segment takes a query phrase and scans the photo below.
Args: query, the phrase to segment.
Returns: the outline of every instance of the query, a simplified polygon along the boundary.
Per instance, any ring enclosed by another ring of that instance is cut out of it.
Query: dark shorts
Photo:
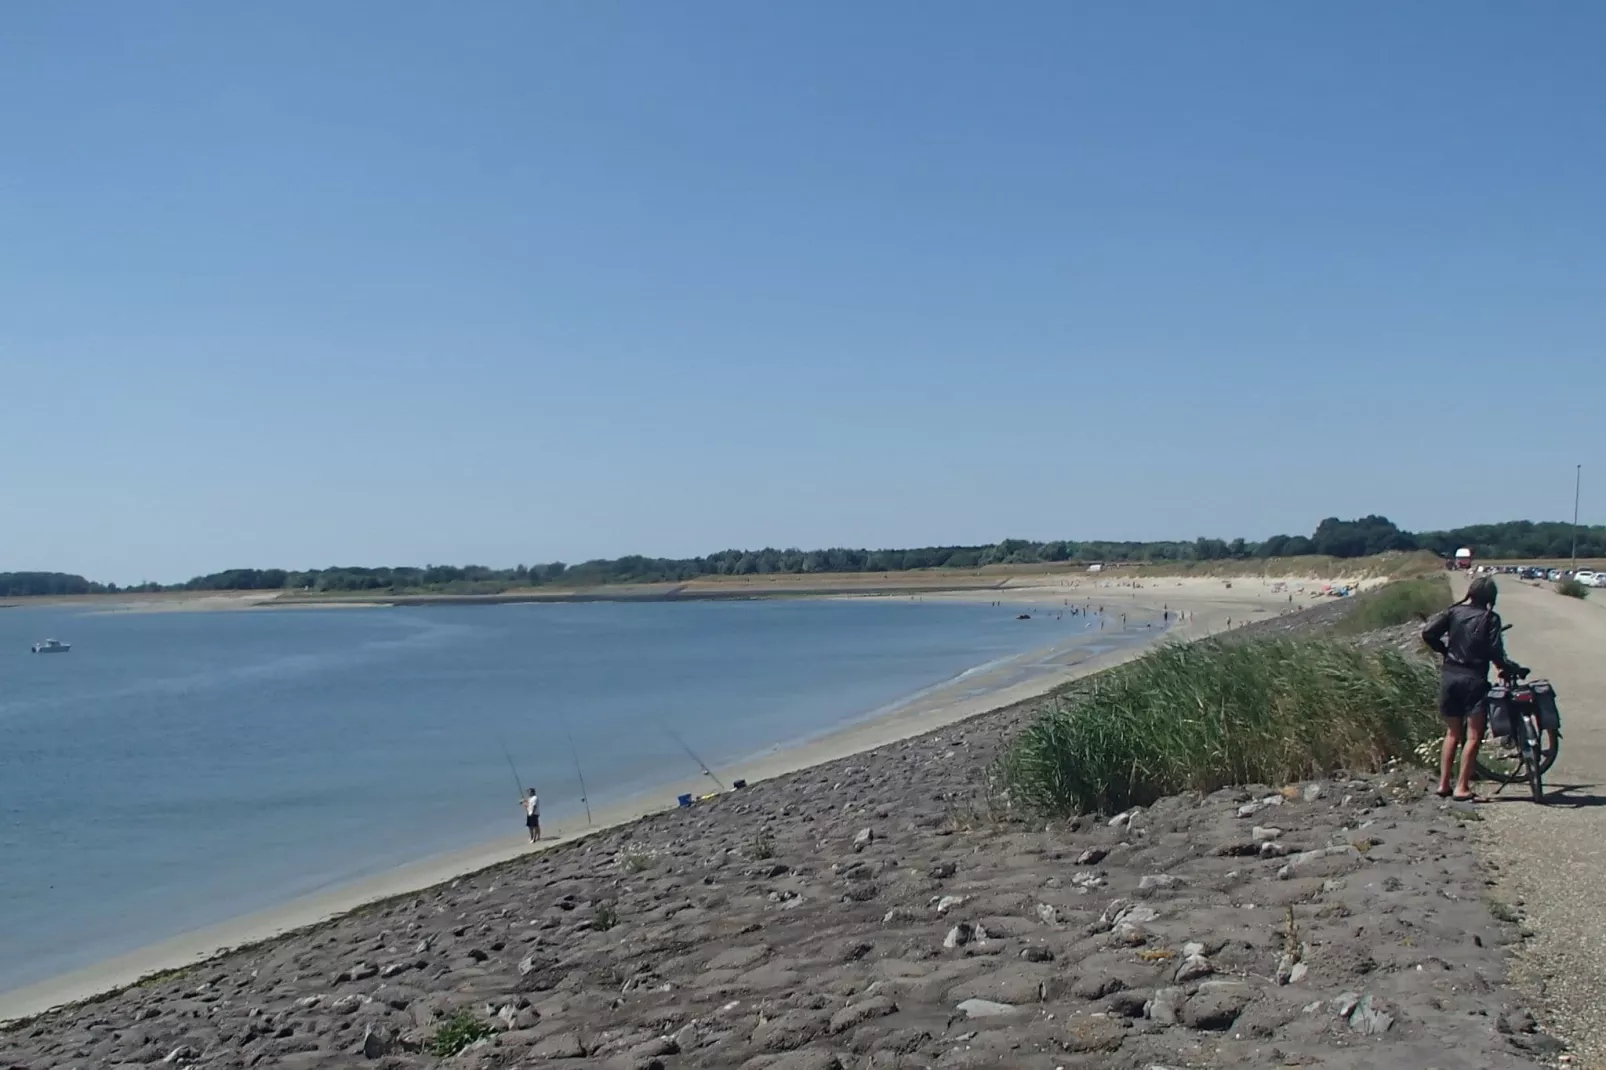
[[[540,824],[540,819],[539,815],[527,815],[526,822],[526,828],[538,829]]]
[[[1483,716],[1486,712],[1485,702],[1491,686],[1486,679],[1471,673],[1452,671],[1446,671],[1442,674],[1439,695],[1439,709],[1442,717],[1461,719],[1474,715]]]

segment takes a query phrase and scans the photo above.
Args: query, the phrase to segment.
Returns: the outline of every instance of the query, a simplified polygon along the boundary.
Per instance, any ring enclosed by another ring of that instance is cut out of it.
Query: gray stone
[[[973,999],[963,1000],[957,1005],[957,1009],[968,1017],[973,1018],[984,1018],[1014,1015],[1019,1013],[1019,1008],[1008,1004],[982,999]]]
[[[1371,995],[1364,995],[1358,1002],[1349,1016],[1350,1029],[1363,1035],[1380,1035],[1388,1031],[1394,1024],[1394,1018],[1376,1005]]]
[[[1108,854],[1107,850],[1100,848],[1092,848],[1082,851],[1075,861],[1077,866],[1092,866],[1103,860]]]
[[[370,1024],[365,1030],[360,1047],[361,1054],[368,1059],[379,1059],[391,1053],[396,1045],[396,1036],[391,1030]]]
[[[1186,996],[1181,988],[1169,987],[1157,990],[1145,1006],[1144,1010],[1145,1016],[1159,1025],[1174,1025],[1178,1020],[1178,1007]]]
[[[1214,968],[1207,958],[1200,954],[1193,954],[1184,959],[1175,972],[1174,979],[1176,984],[1182,984],[1208,976],[1214,973]]]
[[[1143,1017],[1151,998],[1147,993],[1136,991],[1122,991],[1113,995],[1106,1004],[1106,1012],[1125,1018],[1136,1018]]]
[[[1277,827],[1259,826],[1255,826],[1252,830],[1252,838],[1258,842],[1276,840],[1281,837],[1283,830]]]
[[[1139,890],[1168,890],[1173,889],[1185,883],[1182,879],[1170,874],[1151,874],[1140,877]]]
[[[1527,1034],[1536,1032],[1538,1027],[1534,1017],[1528,1010],[1520,1009],[1502,1015],[1497,1022],[1498,1031],[1505,1034]]]
[[[936,905],[936,912],[940,915],[946,914],[950,910],[966,902],[967,897],[956,895],[947,895],[940,898]]]
[[[830,1019],[829,1030],[832,1034],[840,1033],[868,1021],[896,1013],[898,1009],[897,1004],[885,997],[874,997],[850,1005],[835,1013]]]
[[[532,1048],[529,1053],[532,1058],[554,1060],[559,1059],[582,1058],[587,1054],[583,1044],[575,1033],[565,1032],[545,1039]]]
[[[860,830],[855,836],[852,845],[854,851],[859,852],[873,843],[874,839],[874,834],[873,829],[867,827]]]
[[[1248,994],[1239,984],[1201,990],[1183,1006],[1181,1016],[1183,1023],[1192,1028],[1207,1031],[1223,1031],[1229,1029],[1248,1004]]]

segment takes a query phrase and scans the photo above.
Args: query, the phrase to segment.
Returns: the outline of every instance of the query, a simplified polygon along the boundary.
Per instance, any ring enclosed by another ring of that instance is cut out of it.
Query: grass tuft
[[[1556,592],[1564,596],[1579,599],[1586,599],[1590,590],[1576,579],[1568,578],[1555,583]]]
[[[1005,752],[995,772],[1013,806],[1054,817],[1080,812],[1116,813],[1183,791],[1207,792],[1234,784],[1283,783],[1322,776],[1339,769],[1377,769],[1390,758],[1407,756],[1442,730],[1436,712],[1437,675],[1430,664],[1390,648],[1369,648],[1327,640],[1284,638],[1165,646],[1091,679],[1083,689],[1051,699]]]
[[[1409,623],[1418,620],[1424,621],[1447,607],[1453,600],[1447,578],[1442,573],[1390,583],[1375,591],[1356,596],[1356,604],[1335,628],[1339,634],[1354,635]]]
[[[767,860],[773,858],[775,854],[774,838],[766,827],[760,830],[749,843],[747,850],[748,857],[753,860]]]
[[[604,901],[597,904],[593,910],[592,927],[595,931],[606,932],[617,926],[621,920],[616,907],[612,903]]]
[[[442,1058],[449,1058],[460,1053],[474,1043],[493,1034],[492,1027],[466,1011],[458,1011],[443,1022],[425,1045],[428,1054]]]

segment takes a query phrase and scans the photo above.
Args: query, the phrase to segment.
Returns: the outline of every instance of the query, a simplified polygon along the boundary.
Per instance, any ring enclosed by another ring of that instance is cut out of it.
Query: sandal
[[[1486,803],[1490,801],[1487,797],[1478,794],[1474,792],[1466,795],[1450,795],[1452,801],[1461,803],[1476,804]]]
[[[1440,799],[1450,798],[1452,795],[1452,791],[1448,789],[1439,789],[1434,792]]]

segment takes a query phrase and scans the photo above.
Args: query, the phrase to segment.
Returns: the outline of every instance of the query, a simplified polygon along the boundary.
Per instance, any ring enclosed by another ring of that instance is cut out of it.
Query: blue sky
[[[1278,4],[848,3],[347,3],[13,5],[0,14],[0,441],[5,458],[0,568],[55,568],[128,583],[238,566],[534,561],[768,545],[904,545],[1037,537],[1196,537],[1308,532],[1322,516],[1383,512],[1410,528],[1571,513],[1573,465],[1584,464],[1584,519],[1606,522],[1606,205],[1606,7],[1563,3]]]

